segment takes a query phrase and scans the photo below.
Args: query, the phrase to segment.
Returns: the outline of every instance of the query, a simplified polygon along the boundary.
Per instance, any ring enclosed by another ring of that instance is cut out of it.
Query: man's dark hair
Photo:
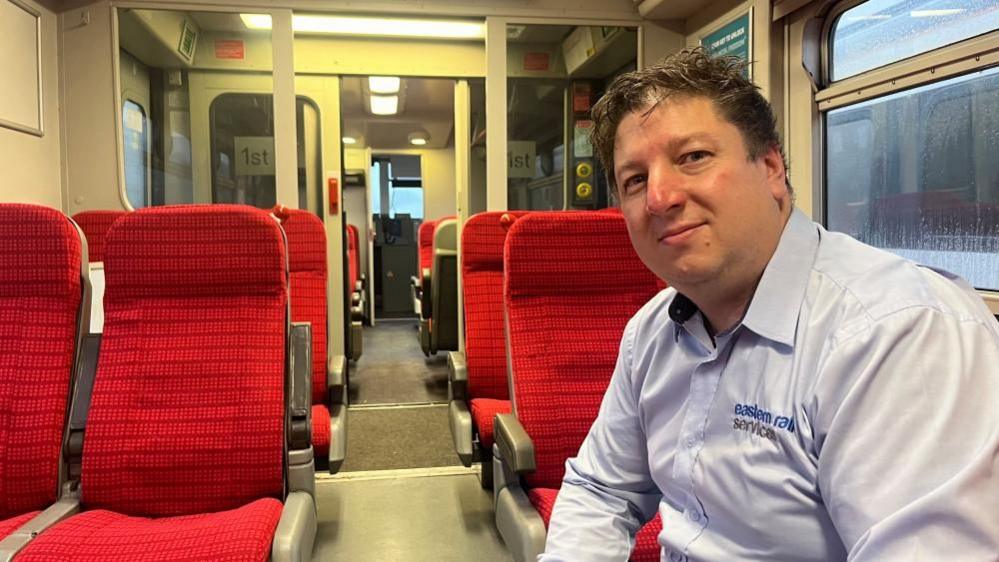
[[[616,182],[614,174],[614,143],[617,129],[622,119],[631,112],[652,107],[671,97],[704,97],[710,99],[721,116],[739,129],[750,159],[755,161],[771,147],[777,147],[787,168],[787,162],[779,136],[772,107],[760,92],[758,87],[745,76],[748,63],[735,57],[713,57],[702,47],[681,50],[667,57],[655,65],[619,76],[592,109],[594,125],[590,139],[606,172],[611,191],[616,193]]]

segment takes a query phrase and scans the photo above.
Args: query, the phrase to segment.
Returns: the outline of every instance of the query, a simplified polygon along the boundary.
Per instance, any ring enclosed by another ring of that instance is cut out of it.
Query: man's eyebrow
[[[666,142],[666,149],[673,151],[678,150],[689,143],[696,142],[700,142],[715,143],[715,137],[709,133],[703,132],[696,132],[687,135],[675,137],[670,139]]]
[[[708,133],[702,132],[696,132],[690,134],[672,138],[666,141],[664,148],[670,152],[678,151],[686,145],[693,142],[702,142],[714,144],[716,140],[714,136]],[[619,164],[615,163],[614,169],[615,175],[628,172],[632,169],[642,169],[643,165],[639,161],[627,160]]]

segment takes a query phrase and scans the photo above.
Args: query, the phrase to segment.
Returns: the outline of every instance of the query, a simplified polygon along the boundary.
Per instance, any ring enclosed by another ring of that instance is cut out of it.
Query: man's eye
[[[690,152],[684,155],[681,160],[682,163],[696,163],[705,159],[712,155],[707,151],[699,150]]]
[[[623,185],[626,190],[633,189],[638,187],[645,182],[645,176],[643,175],[630,176],[630,177],[626,179]]]

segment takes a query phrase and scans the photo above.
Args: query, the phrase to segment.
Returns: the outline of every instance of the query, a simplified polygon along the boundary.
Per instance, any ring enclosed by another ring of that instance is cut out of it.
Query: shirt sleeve
[[[996,560],[999,548],[999,330],[981,317],[967,317],[926,307],[914,307],[893,313],[848,336],[835,339],[818,380],[815,407],[819,490],[852,561],[897,560]]]
[[[633,548],[634,536],[644,523],[656,513],[661,494],[649,474],[646,437],[638,413],[638,393],[631,376],[630,362],[638,317],[631,320],[626,328],[614,373],[596,419],[576,456],[566,461],[566,473],[552,513],[544,553],[538,558],[539,562],[569,561],[573,562],[627,560]]]

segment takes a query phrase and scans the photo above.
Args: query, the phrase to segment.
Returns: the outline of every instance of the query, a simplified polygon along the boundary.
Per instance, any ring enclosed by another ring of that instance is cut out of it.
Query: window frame
[[[152,197],[151,164],[152,157],[151,150],[151,122],[147,109],[131,95],[123,95],[130,92],[125,92],[122,96],[121,109],[122,145],[122,165],[123,169],[122,184],[125,199],[133,210],[150,206]],[[144,204],[139,207],[135,207],[129,198],[128,189],[127,159],[128,153],[124,137],[126,128],[124,122],[128,104],[132,104],[141,114],[143,121],[142,139],[144,144],[142,148],[143,160],[143,184]]]
[[[808,46],[817,48],[819,68],[818,83],[813,83],[811,99],[812,115],[816,117],[811,124],[811,152],[820,159],[812,165],[812,177],[817,180],[813,188],[813,215],[828,225],[828,180],[826,134],[826,115],[829,111],[910,89],[939,82],[999,66],[999,29],[925,52],[833,82],[830,78],[833,25],[844,12],[869,0],[844,0],[840,2],[825,2],[815,6],[811,16],[823,17],[821,31],[817,37],[810,37],[806,30],[800,38],[802,51],[807,51]],[[976,289],[993,313],[999,317],[999,290]],[[789,79],[789,95],[802,90],[790,84],[796,77]],[[808,44],[817,40],[819,45]],[[789,66],[795,63],[788,59]]]

